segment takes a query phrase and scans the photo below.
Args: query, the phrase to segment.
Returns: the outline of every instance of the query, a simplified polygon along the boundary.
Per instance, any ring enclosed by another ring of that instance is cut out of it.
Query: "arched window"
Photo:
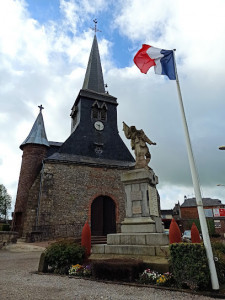
[[[98,107],[94,106],[92,109],[92,118],[94,119],[98,119],[99,111]]]
[[[97,101],[95,101],[92,106],[92,118],[95,119],[99,119],[99,113],[100,107]]]
[[[95,101],[93,105],[92,106],[92,119],[100,120],[102,121],[106,121],[107,119],[107,107],[105,103],[104,103],[100,106],[98,102],[99,101]]]
[[[100,118],[102,121],[106,121],[106,116],[107,116],[106,112],[107,112],[105,107],[104,107],[102,108],[101,109],[100,114]]]

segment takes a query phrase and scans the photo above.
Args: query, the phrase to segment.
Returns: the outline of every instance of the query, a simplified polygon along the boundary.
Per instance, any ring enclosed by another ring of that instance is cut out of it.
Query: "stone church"
[[[82,229],[86,221],[90,223],[92,236],[102,236],[120,231],[120,224],[125,216],[125,194],[124,187],[121,181],[121,174],[126,170],[134,169],[135,160],[120,137],[117,126],[117,99],[106,92],[103,77],[97,39],[95,34],[93,41],[82,89],[80,91],[71,109],[71,133],[64,143],[48,141],[45,130],[42,112],[43,107],[39,105],[40,111],[29,134],[20,147],[23,152],[17,195],[13,219],[12,229],[28,240],[38,240],[69,236],[80,237]]]

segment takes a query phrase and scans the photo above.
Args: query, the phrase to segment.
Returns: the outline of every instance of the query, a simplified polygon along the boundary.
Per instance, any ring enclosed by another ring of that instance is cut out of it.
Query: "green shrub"
[[[72,240],[62,240],[50,245],[45,251],[45,256],[46,262],[50,268],[49,272],[52,272],[62,274],[67,274],[69,269],[72,265],[78,264],[82,264],[83,262],[85,250],[84,247],[81,246],[77,244]]]
[[[10,225],[8,224],[1,224],[1,229],[0,230],[3,231],[10,231]]]
[[[213,241],[212,243],[212,247],[213,251],[217,251],[217,250],[221,253],[225,254],[225,244],[223,242],[219,241]]]
[[[213,252],[215,258],[215,262],[218,278],[220,284],[221,284],[225,283],[225,245],[223,242],[217,241],[216,242],[212,242],[212,246]]]
[[[210,236],[213,238],[221,238],[221,235],[218,233],[214,233]]]
[[[215,229],[214,220],[209,218],[206,218],[208,229],[209,235],[212,236],[215,234]]]
[[[190,219],[186,221],[187,223],[187,228],[185,229],[190,230],[191,230],[192,225],[194,222],[199,231],[200,234],[201,232],[201,228],[199,219]]]
[[[210,276],[206,254],[205,249],[203,244],[192,244],[181,243],[177,244],[170,244],[170,262],[172,270],[173,275],[175,279],[177,286],[183,288],[188,288],[196,290],[199,289],[207,289],[211,286],[210,281]]]
[[[95,278],[102,279],[131,282],[132,281],[133,281],[139,277],[139,273],[143,270],[143,262],[139,260],[129,259],[109,259],[105,260],[93,261],[91,267],[92,265],[92,273]]]
[[[214,236],[215,234],[215,229],[214,220],[209,218],[206,218],[207,225],[209,234],[210,236]],[[186,221],[187,227],[186,229],[191,229],[191,227],[193,223],[194,222],[199,231],[199,233],[203,233],[201,231],[201,227],[199,219],[190,219]]]

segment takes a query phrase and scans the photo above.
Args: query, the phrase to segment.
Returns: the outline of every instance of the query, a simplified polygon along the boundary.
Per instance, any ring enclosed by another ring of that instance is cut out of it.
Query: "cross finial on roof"
[[[42,105],[42,104],[38,106],[40,110],[40,113],[44,108]]]
[[[97,21],[96,17],[93,21],[95,25],[94,24],[94,28],[90,28],[94,31],[96,32],[94,33],[98,32],[102,32],[101,31],[97,29]]]
[[[104,85],[106,89],[108,88],[108,84],[107,83],[105,84]],[[107,89],[106,92],[108,94],[109,94]]]

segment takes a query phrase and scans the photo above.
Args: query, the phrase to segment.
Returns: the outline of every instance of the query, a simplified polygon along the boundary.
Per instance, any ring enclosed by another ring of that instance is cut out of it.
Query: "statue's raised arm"
[[[123,130],[125,135],[127,139],[131,139],[131,132],[129,131],[131,131],[129,126],[124,122],[123,123]]]
[[[147,167],[148,163],[150,162],[151,156],[151,155],[147,146],[147,142],[150,145],[156,145],[156,143],[151,141],[145,134],[143,130],[137,130],[135,126],[131,126],[129,127],[124,121],[123,123],[123,130],[125,134],[126,138],[131,139],[131,146],[133,150],[135,150],[136,163],[135,167],[138,168],[142,168]]]

